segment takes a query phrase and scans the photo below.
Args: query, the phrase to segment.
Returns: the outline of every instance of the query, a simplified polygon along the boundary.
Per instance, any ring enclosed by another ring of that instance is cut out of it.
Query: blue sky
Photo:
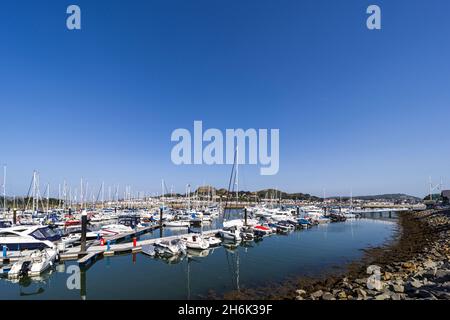
[[[276,187],[292,192],[337,195],[402,192],[421,196],[426,193],[429,175],[437,182],[440,178],[450,188],[449,143],[450,97],[450,25],[445,13],[450,11],[450,4],[447,0],[417,1],[348,0],[344,1],[254,0],[174,0],[120,1],[50,0],[30,1],[16,0],[3,3],[0,12],[0,136],[3,142],[0,153],[0,162],[8,165],[8,194],[26,194],[33,169],[39,170],[42,184],[50,183],[53,193],[64,178],[75,187],[82,177],[97,188],[103,180],[106,185],[131,185],[134,191],[158,192],[162,177],[180,193],[188,182],[194,186],[207,183],[223,187],[227,185],[231,166],[174,166],[170,160],[171,132],[178,127],[192,129],[194,120],[202,120],[205,128],[280,128],[280,170],[276,176],[259,176],[259,166],[244,166],[241,170],[241,189]],[[377,3],[382,9],[382,31],[369,31],[366,27],[366,7]],[[82,31],[66,30],[66,7],[71,4],[80,5],[82,13]]]

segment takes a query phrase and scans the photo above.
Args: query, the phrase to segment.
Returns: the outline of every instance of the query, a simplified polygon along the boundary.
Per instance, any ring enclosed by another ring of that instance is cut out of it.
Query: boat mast
[[[35,212],[36,210],[36,171],[33,171],[33,187],[32,194],[33,198],[32,211]]]
[[[102,197],[102,209],[104,209],[104,183],[103,181],[101,186],[102,190],[102,195],[101,193]]]
[[[49,212],[49,191],[50,185],[48,182],[47,187],[47,193],[46,197],[47,203],[47,215]]]
[[[83,178],[81,178],[80,185],[80,210],[84,209],[83,208]]]
[[[350,203],[350,207],[352,211],[353,209],[353,193],[351,188]]]
[[[236,175],[235,179],[236,183],[236,205],[238,205],[239,199],[239,177],[238,179],[239,171],[239,158],[238,147],[236,147]]]
[[[6,165],[4,165],[3,168],[3,212],[5,215],[6,211]]]
[[[162,189],[161,198],[163,211],[164,209],[164,180],[163,178],[161,184]]]

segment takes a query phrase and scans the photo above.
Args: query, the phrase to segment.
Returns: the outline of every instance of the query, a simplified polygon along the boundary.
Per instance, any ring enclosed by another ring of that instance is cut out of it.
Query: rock
[[[297,296],[296,299],[297,300],[303,300],[305,299],[301,296]]]
[[[386,286],[386,285],[383,281],[371,278],[369,278],[367,284],[367,288],[373,290],[379,291],[379,292],[383,290]]]
[[[384,293],[377,295],[375,298],[375,300],[385,300],[390,299],[390,295],[386,293]]]
[[[418,280],[414,279],[411,283],[410,281],[410,285],[414,288],[419,288],[423,286],[423,283]]]
[[[412,262],[405,262],[403,263],[402,264],[402,268],[409,270],[407,271],[412,271],[416,269],[416,265]]]
[[[360,288],[358,288],[352,291],[356,294],[356,295],[358,299],[365,299],[367,298],[367,294],[366,291]]]
[[[387,281],[391,279],[392,277],[392,273],[388,272],[385,272],[383,276],[383,280]]]
[[[420,298],[425,299],[430,299],[435,300],[436,298],[432,293],[426,290],[418,290],[415,295]]]
[[[422,275],[423,278],[427,279],[434,278],[436,274],[436,270],[429,270],[425,272]]]
[[[367,295],[370,296],[374,296],[379,294],[379,292],[375,290],[371,290],[369,289],[367,290],[366,291]]]
[[[321,290],[317,290],[319,291],[316,291],[313,293],[311,295],[312,298],[318,298],[322,296],[323,295],[323,291]]]
[[[392,273],[395,272],[396,268],[392,267],[394,266],[386,265],[384,268],[390,272]]]
[[[367,283],[367,279],[355,279],[354,282],[358,284],[363,285],[365,286]]]
[[[435,272],[435,277],[438,278],[439,278],[440,282],[442,282],[450,280],[450,270],[449,270],[440,269]]]
[[[344,300],[348,298],[346,293],[344,291],[340,291],[337,295],[337,298],[341,300]]]
[[[393,291],[397,293],[403,293],[404,291],[404,286],[402,285],[395,284],[391,286]]]
[[[322,297],[323,300],[336,300],[334,296],[331,293],[327,292],[323,294]]]
[[[349,283],[344,283],[343,282],[342,287],[349,290],[351,290],[355,287],[351,284]]]
[[[433,295],[434,295],[440,299],[450,300],[450,292],[446,292],[442,291],[437,292],[433,290]]]
[[[427,261],[423,263],[424,268],[428,269],[432,269],[437,267],[437,265],[434,261],[430,260],[427,260]]]
[[[298,296],[302,296],[306,294],[306,291],[301,289],[297,290],[296,291],[296,292]]]
[[[391,299],[394,300],[404,300],[405,298],[405,294],[399,293],[394,293],[391,295]]]

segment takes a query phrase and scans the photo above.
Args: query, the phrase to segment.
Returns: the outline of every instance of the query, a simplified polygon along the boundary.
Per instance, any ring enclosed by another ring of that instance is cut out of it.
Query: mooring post
[[[244,225],[247,226],[247,208],[244,208]]]
[[[84,210],[82,211],[81,220],[81,249],[80,247],[81,252],[85,252],[86,250],[86,241],[87,223],[87,214],[86,210]]]
[[[3,258],[7,258],[7,246],[5,245],[3,245]]]
[[[16,225],[17,219],[17,211],[15,207],[13,210],[13,225]]]
[[[163,221],[162,223],[163,219],[163,208],[161,205],[160,210],[160,217],[159,222],[160,234],[161,239],[163,235]]]
[[[296,213],[298,217],[300,214],[300,209],[298,205],[296,208]]]
[[[86,300],[87,294],[86,277],[86,269],[83,267],[81,267],[80,270],[80,295],[82,300]]]
[[[107,251],[110,251],[110,248],[111,240],[107,240]]]

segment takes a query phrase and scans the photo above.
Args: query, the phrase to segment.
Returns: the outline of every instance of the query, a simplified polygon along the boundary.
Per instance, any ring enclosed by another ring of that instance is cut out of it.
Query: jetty
[[[130,242],[112,244],[107,242],[103,245],[95,243],[89,246],[86,251],[82,251],[80,246],[68,249],[65,253],[60,253],[60,261],[75,260],[80,264],[85,264],[99,255],[108,256],[113,256],[119,253],[136,253],[142,251],[142,246],[154,244],[159,241],[167,241],[191,235],[198,235],[198,233],[188,233],[186,234],[169,236]],[[201,234],[205,237],[211,237],[215,236],[219,233],[220,229],[213,230],[205,231]]]

